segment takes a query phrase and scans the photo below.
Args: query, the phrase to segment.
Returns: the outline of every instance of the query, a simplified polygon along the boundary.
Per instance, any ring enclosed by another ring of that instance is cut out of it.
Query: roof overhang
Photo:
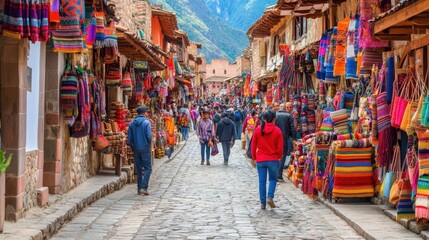
[[[282,16],[290,15],[291,16],[304,16],[308,18],[315,18],[320,17],[323,13],[329,9],[330,4],[330,0],[278,0],[275,6],[280,12]],[[333,0],[332,3],[337,5],[345,0]]]
[[[171,37],[175,37],[175,32],[179,29],[176,16],[174,13],[165,10],[159,9],[154,9],[153,7],[152,12],[152,16],[157,16],[161,24],[162,32],[165,36]]]
[[[270,7],[265,10],[265,11],[261,17],[248,29],[247,34],[250,37],[257,38],[261,38],[265,37],[270,36],[271,32],[271,29],[281,21],[284,16],[281,15],[279,10],[274,7]]]
[[[264,74],[265,75],[259,77],[255,79],[255,82],[259,82],[271,79],[273,79],[277,78],[277,72],[271,72]]]
[[[373,20],[374,35],[381,40],[389,40],[393,41],[398,40],[407,41],[411,41],[411,34],[426,34],[426,30],[429,29],[429,0],[408,0],[394,7],[390,10],[380,15]]]
[[[139,37],[132,33],[127,31],[127,29],[118,26],[116,29],[117,30],[118,48],[119,52],[129,58],[134,60],[147,61],[149,65],[151,71],[157,71],[163,70],[167,67],[161,60],[162,56],[168,57],[168,55],[162,52],[159,48],[152,44],[139,38]]]
[[[171,43],[180,46],[190,46],[190,41],[188,35],[185,31],[181,30],[176,30],[175,33],[176,34],[172,37],[166,36],[166,40]]]

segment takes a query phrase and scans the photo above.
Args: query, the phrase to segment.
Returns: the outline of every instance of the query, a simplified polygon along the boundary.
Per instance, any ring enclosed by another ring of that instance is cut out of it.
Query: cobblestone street
[[[135,184],[130,184],[118,191],[99,200],[87,208],[58,232],[53,239],[216,239],[362,239],[357,233],[331,211],[319,203],[311,200],[304,195],[289,182],[278,184],[275,200],[278,208],[274,209],[260,210],[256,171],[244,157],[238,140],[232,151],[232,157],[228,166],[223,165],[222,152],[211,160],[211,166],[201,166],[199,148],[196,137],[192,135],[183,149],[172,161],[164,163],[152,174],[149,190],[150,196],[137,196]]]

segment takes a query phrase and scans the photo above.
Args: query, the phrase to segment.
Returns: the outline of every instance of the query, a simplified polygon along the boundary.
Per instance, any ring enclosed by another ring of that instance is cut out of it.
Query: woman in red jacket
[[[265,209],[267,204],[272,208],[276,207],[273,201],[275,189],[277,184],[277,173],[279,165],[279,161],[283,153],[283,138],[281,130],[274,124],[276,116],[275,112],[270,109],[263,113],[261,126],[256,127],[251,144],[252,158],[256,161],[259,179],[259,189],[261,205],[261,209]],[[267,177],[268,172],[269,185],[268,190],[268,199],[267,196],[267,191],[266,187]]]

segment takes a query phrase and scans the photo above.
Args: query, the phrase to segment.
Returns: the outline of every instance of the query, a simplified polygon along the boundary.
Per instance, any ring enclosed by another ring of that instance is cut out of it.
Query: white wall
[[[38,150],[38,130],[39,108],[39,101],[40,89],[39,85],[40,79],[40,62],[41,46],[39,41],[34,44],[30,44],[30,49],[27,64],[32,70],[31,92],[27,91],[27,110],[26,133],[26,151]]]

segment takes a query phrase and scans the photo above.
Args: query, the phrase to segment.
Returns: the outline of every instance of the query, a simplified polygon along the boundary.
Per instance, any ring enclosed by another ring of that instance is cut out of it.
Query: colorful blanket
[[[372,153],[372,148],[336,148],[335,160],[334,181],[332,194],[334,198],[337,197],[349,198],[372,197],[374,194],[374,181],[371,161]]]

